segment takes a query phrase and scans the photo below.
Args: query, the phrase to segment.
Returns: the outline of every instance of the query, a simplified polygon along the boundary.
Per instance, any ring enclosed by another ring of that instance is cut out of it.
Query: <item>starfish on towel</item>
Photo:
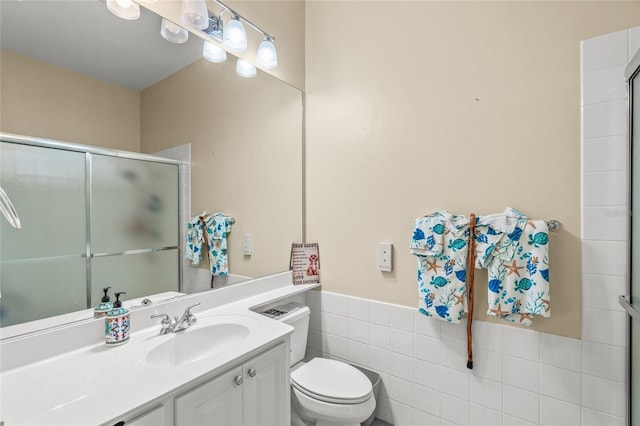
[[[433,270],[435,274],[436,273],[437,275],[437,268],[442,268],[441,266],[437,265],[437,260],[435,259],[434,258],[433,262],[429,262],[429,260],[426,261],[428,266],[427,267],[427,271]]]
[[[524,267],[521,267],[517,266],[516,261],[514,258],[512,265],[506,265],[508,270],[508,274],[509,276],[514,273],[519,277],[520,277],[519,269],[524,269]]]
[[[501,304],[498,304],[498,308],[496,309],[490,309],[489,311],[493,314],[499,317],[501,317],[505,315],[511,313],[508,311],[503,311],[501,308]]]

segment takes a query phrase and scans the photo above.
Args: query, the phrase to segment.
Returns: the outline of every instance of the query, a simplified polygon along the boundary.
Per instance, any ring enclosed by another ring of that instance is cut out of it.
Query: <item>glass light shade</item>
[[[223,45],[233,52],[241,53],[247,49],[247,37],[245,28],[236,15],[230,20],[228,21],[223,33]]]
[[[242,59],[238,58],[236,67],[236,71],[239,76],[250,78],[256,76],[257,73],[256,66]]]
[[[203,47],[203,55],[205,59],[211,62],[220,63],[225,61],[227,57],[226,51],[215,44],[215,43],[205,40]]]
[[[161,24],[161,34],[163,38],[170,42],[180,44],[185,43],[188,39],[188,34],[187,30],[183,28],[164,18],[163,17]]]
[[[181,22],[197,29],[202,30],[208,28],[209,22],[209,16],[207,7],[204,0],[182,0],[182,4],[180,16]]]
[[[140,9],[139,5],[130,0],[107,0],[106,3],[108,10],[115,15],[123,19],[132,20],[138,19],[140,16]]]
[[[257,64],[266,69],[272,69],[277,67],[277,52],[274,44],[271,38],[267,37],[261,43],[258,48],[257,55]]]

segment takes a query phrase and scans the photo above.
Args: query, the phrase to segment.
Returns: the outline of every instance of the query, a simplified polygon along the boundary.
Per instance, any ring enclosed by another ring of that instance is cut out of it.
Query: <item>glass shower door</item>
[[[0,326],[6,326],[83,309],[87,302],[85,225],[86,221],[85,172],[85,155],[81,153],[5,142],[0,142],[0,185],[8,194],[20,215],[23,229],[13,229],[6,220],[0,221],[0,290]]]
[[[98,303],[102,294],[100,288],[110,286],[113,292],[123,291],[127,293],[123,301],[165,291],[176,291],[179,277],[178,165],[99,155],[91,156],[91,261],[92,305]]]

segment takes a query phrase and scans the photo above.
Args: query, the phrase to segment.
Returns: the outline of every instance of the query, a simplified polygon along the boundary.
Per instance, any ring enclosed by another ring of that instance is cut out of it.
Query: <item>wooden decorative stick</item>
[[[469,220],[470,221],[469,228],[470,233],[469,237],[468,252],[468,261],[466,278],[467,282],[468,307],[467,330],[467,349],[468,355],[467,366],[468,370],[473,368],[472,339],[473,304],[474,275],[475,265],[475,229],[476,217],[474,213],[471,213]]]

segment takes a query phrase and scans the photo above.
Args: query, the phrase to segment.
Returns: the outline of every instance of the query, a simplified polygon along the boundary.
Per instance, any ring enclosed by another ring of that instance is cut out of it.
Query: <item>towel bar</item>
[[[560,227],[560,222],[552,219],[547,221],[547,225],[550,232],[555,232],[559,231]]]

